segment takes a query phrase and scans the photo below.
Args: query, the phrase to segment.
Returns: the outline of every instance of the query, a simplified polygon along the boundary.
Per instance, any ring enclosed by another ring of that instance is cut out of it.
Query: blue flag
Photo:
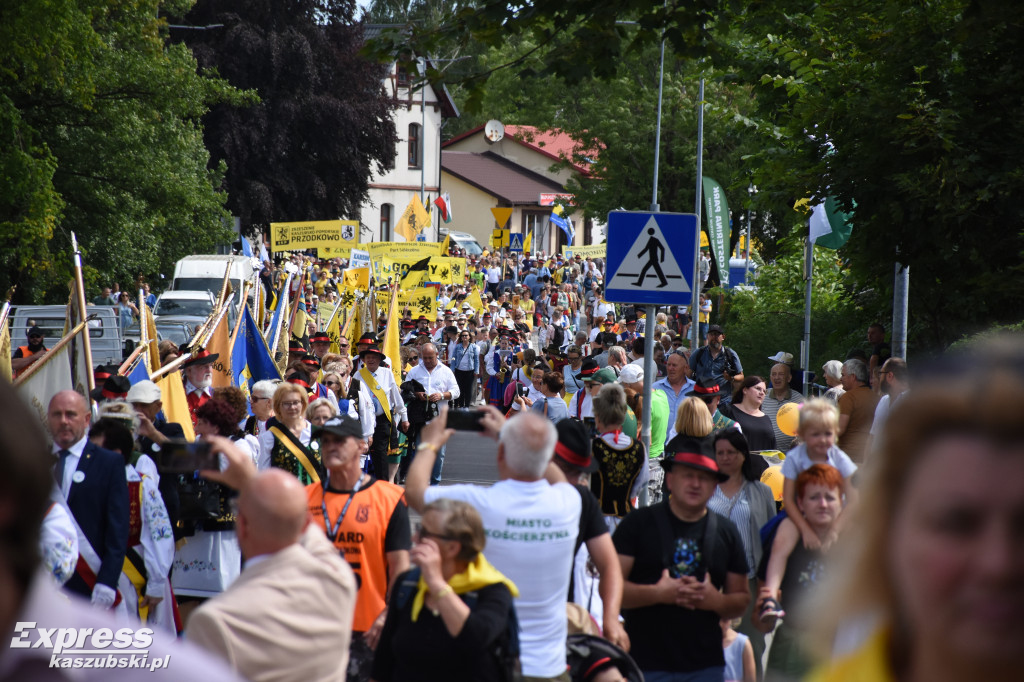
[[[144,360],[141,356],[127,376],[131,385],[134,385],[141,381],[149,380],[150,376]]]
[[[570,245],[574,242],[574,231],[568,219],[552,211],[548,220],[562,229],[566,236]]]
[[[249,258],[253,258],[254,254],[251,245],[249,241],[245,236],[241,236],[242,253],[245,257]]]
[[[233,347],[231,360],[232,370],[232,384],[240,388],[248,396],[253,383],[266,379],[278,379],[282,378],[272,358],[266,342],[260,333],[248,307],[243,307],[243,319]]]

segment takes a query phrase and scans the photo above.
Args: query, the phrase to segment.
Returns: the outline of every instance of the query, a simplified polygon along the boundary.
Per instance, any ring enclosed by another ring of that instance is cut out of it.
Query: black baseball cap
[[[363,434],[359,421],[347,414],[341,414],[326,421],[322,426],[314,428],[312,433],[313,437],[317,437],[325,432],[343,438],[348,437],[363,438]]]

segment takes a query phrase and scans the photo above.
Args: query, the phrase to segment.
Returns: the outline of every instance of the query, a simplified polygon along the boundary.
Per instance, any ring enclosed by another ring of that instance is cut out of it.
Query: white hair
[[[557,432],[551,421],[532,413],[525,413],[507,421],[499,434],[499,444],[503,445],[506,463],[511,471],[518,476],[528,477],[537,480],[541,479],[554,453],[554,449],[557,442]]]
[[[327,407],[330,413],[329,418],[332,418],[338,415],[338,411],[334,406],[332,402],[326,398],[319,398],[308,404],[305,414],[306,418],[310,419],[319,407]]]
[[[835,380],[839,380],[841,378],[842,374],[843,363],[837,360],[829,360],[822,367],[825,375]]]
[[[253,384],[250,390],[250,395],[255,397],[264,398],[272,398],[277,387],[278,382],[271,380],[260,380]]]
[[[608,354],[609,359],[616,358],[624,362],[627,360],[626,350],[621,346],[614,345],[609,349]]]

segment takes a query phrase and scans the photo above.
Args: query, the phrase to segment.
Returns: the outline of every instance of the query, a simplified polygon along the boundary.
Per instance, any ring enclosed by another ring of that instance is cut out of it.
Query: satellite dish
[[[485,138],[491,143],[497,142],[503,139],[504,135],[504,126],[500,121],[491,119],[487,122],[484,127]]]

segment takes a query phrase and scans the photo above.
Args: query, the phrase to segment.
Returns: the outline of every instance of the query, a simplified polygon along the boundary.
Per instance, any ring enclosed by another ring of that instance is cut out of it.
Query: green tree
[[[195,61],[185,47],[164,45],[165,22],[157,16],[162,5],[155,0],[121,3],[56,0],[45,3],[6,3],[0,21],[0,36],[6,48],[0,56],[0,134],[7,143],[0,153],[4,199],[0,200],[0,287],[19,283],[17,301],[65,300],[71,267],[69,231],[77,232],[91,281],[130,283],[138,274],[151,275],[168,270],[176,259],[191,252],[209,250],[225,238],[223,196],[217,189],[222,168],[207,169],[209,157],[203,144],[199,120],[212,103],[239,98],[223,81],[197,74]]]
[[[391,117],[393,104],[383,85],[387,67],[358,55],[363,42],[363,27],[353,22],[354,1],[308,0],[286,3],[263,0],[200,0],[185,19],[200,26],[222,24],[220,30],[190,31],[184,36],[202,67],[212,69],[233,84],[258,92],[261,101],[254,107],[240,107],[230,103],[217,107],[205,118],[206,140],[215,161],[227,161],[228,208],[241,219],[244,229],[274,221],[326,219],[355,216],[366,196],[371,173],[391,167],[398,138]]]

